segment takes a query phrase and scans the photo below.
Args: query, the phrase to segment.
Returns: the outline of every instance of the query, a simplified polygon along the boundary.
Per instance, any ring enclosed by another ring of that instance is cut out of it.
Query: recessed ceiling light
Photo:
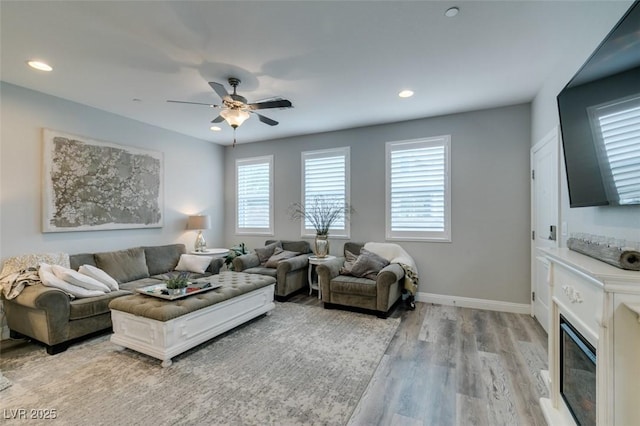
[[[217,126],[212,126],[211,125],[210,130],[215,131],[217,132],[222,130],[221,127]]]
[[[414,95],[414,92],[410,90],[401,90],[403,91],[399,92],[398,96],[402,98],[408,98]]]
[[[457,7],[451,7],[445,11],[445,16],[448,17],[452,17],[456,16],[459,12],[459,8]]]
[[[30,60],[26,62],[29,66],[35,69],[42,71],[52,71],[53,68],[49,65],[48,64],[41,61],[34,60]]]

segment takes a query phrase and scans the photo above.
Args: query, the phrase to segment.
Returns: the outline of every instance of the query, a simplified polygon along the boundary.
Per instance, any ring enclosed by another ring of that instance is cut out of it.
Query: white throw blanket
[[[35,268],[28,268],[23,270],[7,274],[0,277],[0,285],[3,294],[6,299],[12,299],[18,296],[23,289],[28,285],[32,285],[41,284],[41,281],[37,271]]]
[[[418,274],[418,270],[414,260],[400,245],[392,243],[367,242],[364,246],[365,249],[374,253],[386,259],[391,263],[397,263],[402,267],[405,272],[404,288],[413,296],[417,292],[419,281]]]

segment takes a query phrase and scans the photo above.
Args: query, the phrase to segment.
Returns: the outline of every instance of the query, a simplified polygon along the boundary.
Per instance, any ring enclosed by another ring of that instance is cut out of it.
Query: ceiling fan
[[[248,103],[246,98],[236,93],[237,86],[242,82],[237,78],[231,76],[228,80],[229,85],[233,88],[233,93],[229,94],[225,87],[221,84],[216,82],[209,82],[210,87],[219,95],[222,101],[221,105],[185,101],[169,100],[166,102],[187,104],[204,105],[213,108],[220,108],[221,110],[219,115],[210,122],[213,123],[220,123],[225,120],[234,130],[234,147],[236,142],[235,137],[235,130],[245,121],[250,118],[250,114],[255,114],[261,122],[274,127],[278,122],[256,112],[256,110],[275,108],[291,108],[292,104],[289,100],[283,99],[278,99],[253,103]]]

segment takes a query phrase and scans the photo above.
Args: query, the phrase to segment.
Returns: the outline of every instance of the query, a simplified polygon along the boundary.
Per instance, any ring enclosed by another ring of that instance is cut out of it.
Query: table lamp
[[[188,217],[187,229],[192,230],[199,230],[195,241],[194,248],[195,252],[203,252],[206,247],[206,242],[202,234],[202,230],[210,228],[210,217],[207,215],[194,215]]]

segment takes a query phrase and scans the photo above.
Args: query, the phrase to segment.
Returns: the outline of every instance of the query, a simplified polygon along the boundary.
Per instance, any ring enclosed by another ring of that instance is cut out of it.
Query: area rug
[[[113,345],[105,335],[74,346],[60,354],[49,357],[42,348],[14,358],[6,352],[0,361],[0,368],[14,385],[2,392],[0,408],[5,414],[17,409],[54,410],[58,423],[68,425],[109,425],[122,424],[185,425],[189,424],[228,425],[345,425],[363,393],[399,324],[399,319],[380,319],[374,316],[279,302],[270,316],[262,317],[176,357],[172,366],[162,369],[159,360]],[[15,419],[16,424],[25,424],[23,419]],[[8,425],[13,421],[5,416]]]
[[[11,386],[12,384],[9,380],[0,373],[0,391],[1,391]]]

